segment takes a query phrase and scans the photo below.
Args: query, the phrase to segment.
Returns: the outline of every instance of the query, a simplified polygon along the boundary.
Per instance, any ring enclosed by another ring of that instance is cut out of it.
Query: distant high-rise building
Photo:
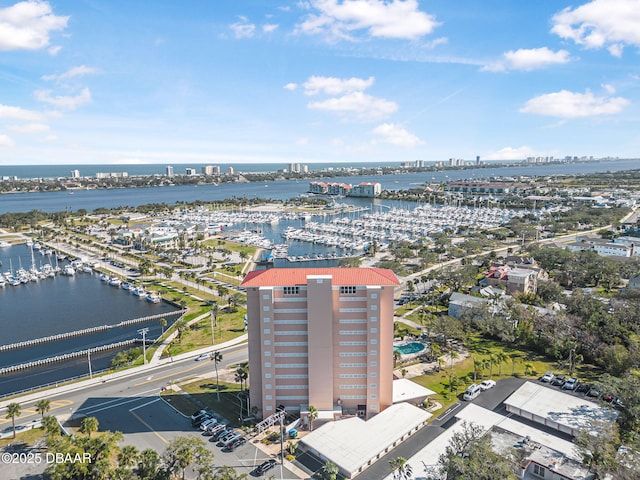
[[[289,171],[292,173],[300,173],[301,171],[301,167],[300,163],[290,163],[289,166]]]
[[[170,177],[173,176],[174,176],[174,170],[173,166],[166,166],[166,175]]]
[[[203,166],[201,170],[203,175],[216,175],[220,174],[220,167],[218,166],[206,165],[208,166]]]
[[[228,166],[226,172],[228,175],[232,175],[234,174],[234,170],[233,167],[229,166],[229,168]]]
[[[80,178],[80,171],[77,169],[73,169],[75,170],[71,170],[71,178]]]
[[[194,168],[187,167],[185,170],[187,176],[193,176],[197,174],[197,170]]]
[[[476,156],[476,165],[479,165],[480,163],[480,156],[478,156],[480,155]]]

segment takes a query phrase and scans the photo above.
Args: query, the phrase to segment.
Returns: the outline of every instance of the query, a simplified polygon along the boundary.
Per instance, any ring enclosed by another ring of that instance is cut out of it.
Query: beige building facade
[[[311,405],[322,411],[340,411],[369,418],[392,404],[393,360],[393,327],[394,287],[400,283],[391,270],[371,268],[278,268],[249,272],[242,285],[247,290],[250,385],[250,402],[266,417],[274,413],[281,404],[289,410],[304,409]]]

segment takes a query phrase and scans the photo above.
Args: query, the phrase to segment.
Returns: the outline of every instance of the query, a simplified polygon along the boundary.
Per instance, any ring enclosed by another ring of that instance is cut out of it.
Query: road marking
[[[138,409],[154,403],[160,400],[160,398],[157,398],[141,405],[135,407],[129,410],[131,412]]]
[[[41,415],[39,411],[35,408],[37,407],[33,406],[22,409],[20,417],[16,417],[17,421],[20,418],[27,418],[32,416]],[[56,400],[50,402],[50,407],[49,411],[52,411],[61,408],[65,407],[74,403],[73,401],[69,400]],[[0,420],[0,425],[7,423],[11,423],[11,419],[7,419],[3,417]]]
[[[123,400],[123,399],[128,398],[135,398],[133,397],[141,398],[148,393],[157,393],[157,389],[151,389],[141,392],[136,393],[138,394],[120,397],[103,402],[88,406],[80,408],[75,412],[83,412],[88,410],[92,410],[105,405],[114,404],[110,407],[105,408],[110,408],[119,406]]]
[[[136,397],[129,400],[122,401],[119,403],[107,406],[97,409],[88,408],[88,414],[92,414],[113,408],[121,406],[126,404],[143,400],[143,397],[136,396]],[[129,398],[131,397],[126,397]]]
[[[202,363],[200,363],[196,365],[187,369],[163,376],[157,377],[151,380],[146,380],[142,382],[135,384],[134,383],[134,387],[142,386],[142,385],[167,378],[175,377],[175,376],[186,373],[198,368],[202,367]]]
[[[156,431],[144,420],[137,414],[133,410],[129,410],[130,413],[139,421],[144,425],[155,435],[163,442],[166,444],[169,444],[169,440],[168,442],[161,434]]]

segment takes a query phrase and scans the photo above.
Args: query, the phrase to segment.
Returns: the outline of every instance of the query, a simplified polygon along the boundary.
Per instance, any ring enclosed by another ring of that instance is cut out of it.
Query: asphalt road
[[[250,442],[231,453],[224,452],[199,431],[192,428],[190,419],[177,412],[160,397],[161,390],[172,383],[209,373],[214,378],[214,367],[211,361],[196,362],[191,358],[166,365],[153,370],[118,379],[106,378],[103,383],[58,396],[50,397],[52,415],[77,417],[92,416],[98,419],[101,430],[121,431],[124,436],[124,444],[135,445],[140,451],[150,447],[162,453],[171,440],[179,436],[197,436],[207,441],[207,445],[215,455],[214,464],[218,466],[226,465],[234,467],[240,473],[249,473],[258,465],[269,457]],[[223,351],[223,360],[219,365],[219,369],[247,360],[247,345],[232,346]],[[23,413],[17,420],[18,425],[27,424],[40,417],[31,403],[21,404]],[[46,465],[42,465],[40,473],[29,466],[11,472],[11,479],[41,473]],[[285,469],[282,478],[293,479],[299,478]],[[269,473],[280,477],[279,467]],[[188,472],[187,478],[195,478],[196,474]]]

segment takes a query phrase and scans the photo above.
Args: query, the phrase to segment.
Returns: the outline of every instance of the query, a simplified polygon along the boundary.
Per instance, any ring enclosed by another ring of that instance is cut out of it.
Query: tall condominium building
[[[372,268],[274,268],[249,272],[242,284],[247,289],[250,386],[250,401],[265,417],[273,413],[282,405],[291,410],[304,409],[311,405],[322,411],[354,413],[366,418],[376,414],[392,404],[393,358],[393,323],[394,287],[400,283],[391,270]]]
[[[166,166],[166,175],[171,177],[172,176],[174,175],[174,167],[172,166]]]
[[[206,165],[201,168],[202,174],[207,175],[219,175],[220,173],[220,166]]]
[[[73,169],[75,170],[71,170],[71,178],[80,178],[80,171],[77,169]]]

